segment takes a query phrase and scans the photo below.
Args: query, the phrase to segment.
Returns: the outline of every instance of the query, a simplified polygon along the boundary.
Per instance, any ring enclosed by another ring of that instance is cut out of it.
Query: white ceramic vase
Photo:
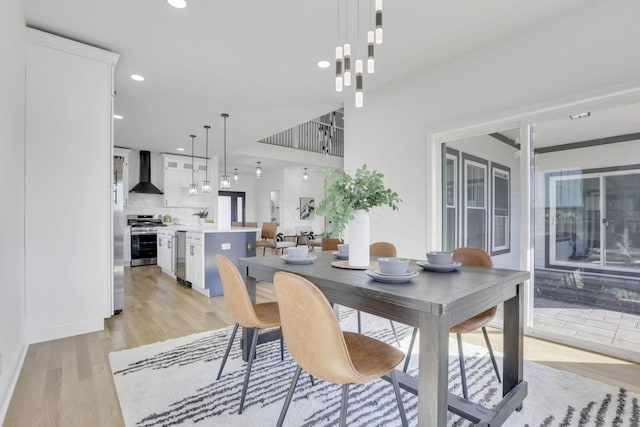
[[[356,210],[354,213],[354,218],[348,225],[349,262],[349,266],[355,266],[359,267],[368,266],[370,263],[370,222],[368,212],[364,210]]]

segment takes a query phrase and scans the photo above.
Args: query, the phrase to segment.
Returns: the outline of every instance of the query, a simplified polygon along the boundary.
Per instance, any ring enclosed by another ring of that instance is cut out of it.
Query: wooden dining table
[[[524,282],[530,278],[527,271],[494,268],[463,266],[452,272],[438,272],[424,271],[412,261],[409,269],[420,270],[419,275],[407,283],[389,284],[374,281],[362,270],[338,268],[331,265],[336,260],[331,252],[316,252],[314,263],[303,265],[287,264],[278,256],[240,258],[238,261],[241,273],[245,274],[250,297],[255,301],[257,281],[272,281],[276,271],[286,271],[298,274],[313,282],[325,295],[330,302],[356,309],[419,328],[418,378],[397,372],[402,388],[418,395],[418,426],[446,426],[448,410],[480,426],[499,426],[515,411],[520,409],[527,394],[527,384],[523,379]],[[493,408],[485,407],[448,392],[449,328],[501,303],[504,304],[503,340],[504,344],[503,373],[503,399]],[[245,334],[244,347],[250,342]],[[243,348],[244,354],[248,355],[248,348]],[[375,266],[375,257],[371,258]]]

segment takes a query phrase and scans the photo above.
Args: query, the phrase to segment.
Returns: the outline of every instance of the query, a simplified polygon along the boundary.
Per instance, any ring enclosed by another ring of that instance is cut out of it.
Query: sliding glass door
[[[640,197],[640,171],[603,171],[592,173],[579,173],[549,177],[549,266],[581,267],[586,269],[620,271],[638,271],[640,267]]]

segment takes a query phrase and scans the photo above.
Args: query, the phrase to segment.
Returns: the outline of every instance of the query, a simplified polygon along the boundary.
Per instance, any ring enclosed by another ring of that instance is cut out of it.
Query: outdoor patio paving
[[[535,298],[534,325],[538,329],[599,343],[613,346],[640,353],[640,315],[624,313],[579,305],[537,297]]]

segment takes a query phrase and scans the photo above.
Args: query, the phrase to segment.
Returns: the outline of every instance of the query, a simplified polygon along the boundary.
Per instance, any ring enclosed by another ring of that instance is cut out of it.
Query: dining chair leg
[[[395,338],[398,346],[400,348],[401,346],[399,338],[394,324],[393,321],[389,320],[390,325]]]
[[[281,357],[281,361],[283,361],[284,357],[284,343],[283,338],[282,329],[280,326],[280,343]]]
[[[492,363],[499,383],[501,383],[501,377],[498,368],[497,364],[488,335],[488,334],[485,327],[483,325],[482,329],[487,347],[489,352]]]
[[[255,354],[259,332],[259,329],[254,329],[252,339],[247,367],[243,384],[241,397],[239,410],[238,414],[242,414],[242,412],[248,386],[252,365],[255,358]]]
[[[312,386],[315,386],[315,382],[314,377],[310,374],[309,373],[310,381]]]
[[[405,357],[405,362],[403,367],[403,371],[405,374],[408,368],[413,347],[417,336],[418,328],[414,328],[413,330],[411,339],[409,347],[407,353]]]
[[[349,384],[343,384],[342,389],[341,414],[340,412],[340,424],[339,422],[340,427],[346,427],[346,417],[348,406],[348,392]]]
[[[277,427],[282,427],[287,412],[296,386],[301,372],[301,368],[298,364],[287,395],[277,423]]]
[[[404,407],[400,391],[399,386],[395,372],[395,368],[390,371],[390,377],[394,390],[395,395],[397,400],[397,403],[400,414],[402,425],[403,427],[407,427],[408,424]]]
[[[360,321],[360,310],[358,310],[358,333],[361,334],[362,332],[362,327]]]
[[[219,380],[221,376],[222,372],[227,360],[231,347],[236,335],[239,325],[237,322],[234,326],[232,333],[227,346],[226,350],[217,375],[216,380]]]
[[[461,380],[464,399],[468,399],[468,394],[466,378],[465,366],[461,334],[459,333],[455,335],[457,335],[458,349],[459,360],[461,375]]]

